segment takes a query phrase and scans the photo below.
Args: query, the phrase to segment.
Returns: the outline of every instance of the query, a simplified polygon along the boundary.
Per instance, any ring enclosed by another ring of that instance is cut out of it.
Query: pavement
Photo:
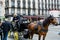
[[[60,32],[60,25],[56,26],[50,25],[49,28],[47,35],[45,40],[60,40],[60,35],[57,34]],[[31,40],[38,40],[38,35],[34,34],[33,39]],[[23,40],[29,40],[22,37],[20,38]],[[15,40],[12,38],[8,38],[8,40]],[[40,39],[42,40],[42,38]]]

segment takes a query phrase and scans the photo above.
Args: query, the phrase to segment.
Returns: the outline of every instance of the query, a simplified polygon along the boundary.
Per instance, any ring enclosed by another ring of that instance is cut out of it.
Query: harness
[[[43,22],[37,22],[37,24],[34,28],[38,34],[38,32],[47,32],[49,30],[45,30],[44,25],[43,27]],[[40,25],[41,29],[42,30],[38,30],[38,25]]]

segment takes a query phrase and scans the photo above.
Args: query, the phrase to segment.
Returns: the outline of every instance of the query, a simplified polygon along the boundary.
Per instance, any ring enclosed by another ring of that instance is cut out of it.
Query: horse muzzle
[[[57,23],[52,24],[56,26],[59,24]]]

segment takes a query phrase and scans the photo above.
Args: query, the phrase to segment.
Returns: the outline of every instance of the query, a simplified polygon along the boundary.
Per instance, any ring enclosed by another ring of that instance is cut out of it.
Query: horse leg
[[[39,35],[38,40],[41,40],[41,35]]]
[[[43,40],[45,40],[46,34],[43,35]]]
[[[31,35],[29,32],[29,40],[31,36]]]
[[[33,37],[33,33],[32,33],[30,34],[29,35],[29,39],[33,40],[32,39]]]
[[[31,35],[31,40],[33,37],[33,32]]]

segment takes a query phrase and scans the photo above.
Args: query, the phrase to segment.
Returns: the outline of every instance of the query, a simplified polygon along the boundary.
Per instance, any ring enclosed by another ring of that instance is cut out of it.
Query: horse
[[[48,30],[48,26],[51,24],[57,24],[57,22],[56,18],[51,15],[50,16],[46,18],[43,22],[44,23],[39,22],[40,24],[32,22],[29,24],[28,23],[28,27],[27,25],[29,31],[29,35],[28,38],[31,39],[32,39],[34,34],[38,34],[39,37],[38,40],[41,40],[41,36],[43,36],[43,40],[45,40],[45,38],[47,34]]]

